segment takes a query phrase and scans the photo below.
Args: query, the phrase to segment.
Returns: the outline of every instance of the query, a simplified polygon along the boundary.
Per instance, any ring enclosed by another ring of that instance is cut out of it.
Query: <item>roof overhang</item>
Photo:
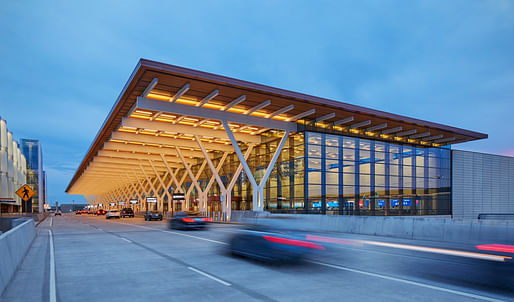
[[[142,173],[161,172],[182,166],[182,162],[177,152],[181,151],[189,165],[204,157],[194,138],[199,139],[211,156],[215,152],[234,152],[221,121],[227,121],[237,141],[243,144],[260,144],[262,133],[270,129],[293,131],[300,129],[329,129],[338,133],[425,146],[439,146],[487,138],[485,134],[389,113],[290,91],[157,62],[141,59],[117,99],[66,190],[69,194],[84,194],[93,187],[99,192],[113,185],[108,179],[118,176],[133,182]],[[162,155],[169,164],[168,168],[158,162]]]

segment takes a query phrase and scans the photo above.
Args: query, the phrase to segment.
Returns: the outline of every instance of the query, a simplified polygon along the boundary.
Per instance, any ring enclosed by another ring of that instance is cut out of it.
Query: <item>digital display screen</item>
[[[155,203],[157,202],[157,198],[153,197],[149,197],[147,198],[146,199],[147,203]]]
[[[391,206],[394,207],[398,207],[399,205],[399,200],[397,199],[392,199],[391,202]]]
[[[339,206],[339,202],[337,201],[331,201],[327,202],[327,207],[336,208],[340,207]]]
[[[138,200],[136,199],[132,200],[130,200],[130,203],[133,204],[137,204]]]
[[[381,207],[385,207],[385,200],[378,200],[378,206]]]
[[[412,206],[412,200],[410,199],[404,199],[403,201],[403,205],[404,207],[409,206],[409,207]]]

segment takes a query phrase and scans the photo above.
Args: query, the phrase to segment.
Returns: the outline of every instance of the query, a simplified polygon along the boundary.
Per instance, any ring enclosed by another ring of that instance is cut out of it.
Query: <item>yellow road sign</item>
[[[25,184],[16,191],[16,194],[25,201],[29,200],[35,193],[27,184]]]

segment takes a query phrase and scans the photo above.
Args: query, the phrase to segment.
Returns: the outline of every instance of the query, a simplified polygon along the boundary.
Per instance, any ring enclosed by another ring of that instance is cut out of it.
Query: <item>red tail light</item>
[[[267,236],[263,235],[263,238],[271,242],[289,245],[291,245],[309,248],[321,250],[325,250],[326,249],[322,246],[312,242],[299,240],[290,239],[277,237]]]
[[[202,218],[202,221],[212,221],[212,218]]]
[[[195,220],[191,218],[182,218],[182,221],[187,222],[195,222]]]
[[[510,245],[496,244],[490,244],[486,245],[477,245],[476,248],[480,250],[484,250],[500,252],[514,253],[514,246]]]

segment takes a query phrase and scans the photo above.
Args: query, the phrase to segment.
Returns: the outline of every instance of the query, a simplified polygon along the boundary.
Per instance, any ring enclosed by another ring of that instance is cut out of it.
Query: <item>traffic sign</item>
[[[25,184],[16,191],[16,193],[22,200],[27,201],[33,196],[34,196],[35,192],[26,184]]]

